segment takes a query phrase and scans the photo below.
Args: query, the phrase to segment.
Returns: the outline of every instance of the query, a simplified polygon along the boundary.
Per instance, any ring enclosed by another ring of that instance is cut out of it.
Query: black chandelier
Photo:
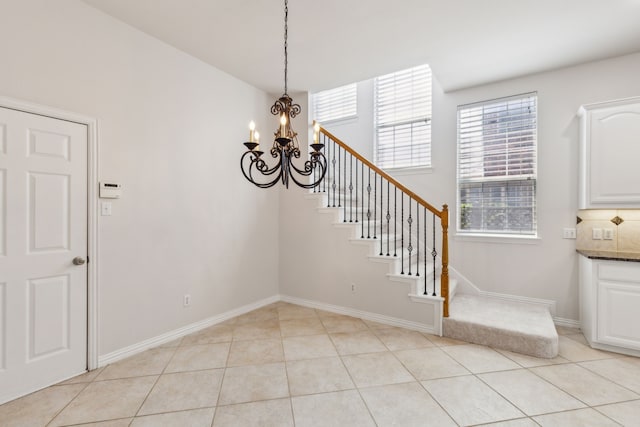
[[[279,160],[270,168],[262,157],[264,152],[259,150],[259,134],[255,129],[254,121],[250,123],[250,134],[249,141],[244,143],[248,150],[241,156],[241,167],[244,177],[259,188],[269,188],[275,185],[279,180],[288,188],[290,178],[297,185],[303,188],[312,188],[317,186],[324,178],[327,168],[327,162],[324,154],[320,151],[324,145],[318,142],[318,125],[314,125],[314,143],[309,145],[313,150],[309,155],[309,160],[305,161],[301,168],[297,167],[293,161],[301,156],[296,132],[292,130],[291,122],[301,111],[300,105],[294,104],[292,98],[287,94],[288,72],[287,40],[288,34],[288,0],[284,0],[284,7],[285,14],[284,25],[284,93],[272,106],[270,110],[272,114],[280,117],[280,124],[274,135],[274,141],[270,151],[271,157]],[[302,177],[314,176],[312,182],[304,182],[295,175]]]

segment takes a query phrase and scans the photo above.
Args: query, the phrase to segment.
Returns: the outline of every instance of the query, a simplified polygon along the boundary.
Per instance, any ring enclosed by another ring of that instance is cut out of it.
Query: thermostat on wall
[[[120,198],[121,194],[121,184],[110,182],[100,182],[99,187],[99,198]]]

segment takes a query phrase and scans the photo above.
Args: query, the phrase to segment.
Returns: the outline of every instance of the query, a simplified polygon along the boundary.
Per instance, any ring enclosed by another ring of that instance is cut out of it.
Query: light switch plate
[[[112,214],[112,203],[110,202],[101,202],[101,215],[104,216],[111,216]]]
[[[574,228],[564,228],[563,231],[563,239],[576,239],[576,229]]]

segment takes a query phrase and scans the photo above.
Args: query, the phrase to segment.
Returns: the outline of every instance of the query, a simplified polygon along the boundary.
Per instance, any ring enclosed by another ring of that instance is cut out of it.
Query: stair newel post
[[[444,203],[441,215],[441,223],[443,232],[442,239],[443,237],[442,246],[442,262],[441,285],[441,294],[444,298],[443,317],[449,317],[449,286],[448,263],[448,230],[449,218],[448,205]]]

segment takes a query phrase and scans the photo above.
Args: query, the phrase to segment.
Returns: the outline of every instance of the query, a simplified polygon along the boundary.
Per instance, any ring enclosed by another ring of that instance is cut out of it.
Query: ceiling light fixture
[[[270,151],[271,157],[279,160],[270,168],[261,156],[265,153],[259,150],[259,134],[255,129],[255,124],[252,120],[249,126],[249,141],[244,143],[248,150],[241,156],[241,169],[246,179],[260,188],[270,188],[280,180],[288,189],[290,177],[296,185],[305,188],[312,188],[317,186],[325,176],[327,164],[324,154],[320,151],[325,145],[318,142],[319,125],[314,125],[314,142],[309,146],[313,149],[309,156],[309,160],[305,161],[302,168],[295,167],[293,160],[301,157],[296,131],[292,129],[291,120],[301,112],[300,105],[294,104],[292,98],[287,94],[288,84],[288,54],[287,50],[288,26],[288,0],[284,0],[284,7],[285,14],[284,23],[284,94],[271,106],[271,113],[279,117],[279,126],[274,134],[275,138]],[[306,181],[296,176],[305,177],[312,177]]]

